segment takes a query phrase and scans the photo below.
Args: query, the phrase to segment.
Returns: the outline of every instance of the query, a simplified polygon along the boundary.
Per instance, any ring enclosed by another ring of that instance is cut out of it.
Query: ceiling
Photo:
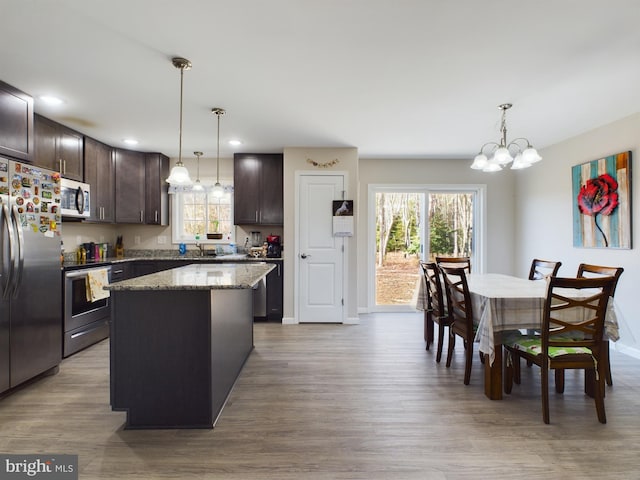
[[[36,97],[35,111],[112,145],[122,147],[125,136],[139,139],[136,149],[178,156],[180,73],[171,63],[172,56],[189,58],[194,67],[184,73],[183,157],[192,158],[194,149],[216,158],[216,119],[210,108],[223,107],[228,111],[221,121],[221,156],[230,156],[234,151],[278,153],[285,147],[357,147],[361,158],[472,158],[484,142],[499,140],[499,103],[511,102],[515,106],[507,113],[508,138],[526,136],[538,149],[640,111],[640,2],[633,0],[538,0],[532,3],[509,0],[180,0],[0,0],[0,79]],[[56,94],[66,102],[54,109],[37,98],[44,94]],[[243,145],[233,149],[225,143],[232,138],[242,139]]]

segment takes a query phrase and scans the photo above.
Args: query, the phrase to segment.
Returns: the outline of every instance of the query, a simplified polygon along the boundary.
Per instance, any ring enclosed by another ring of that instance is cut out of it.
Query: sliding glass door
[[[369,270],[373,276],[369,281],[370,311],[404,311],[414,309],[417,303],[421,276],[420,261],[433,261],[436,256],[472,256],[472,267],[476,264],[477,250],[473,247],[477,245],[476,234],[479,219],[478,199],[482,190],[475,187],[455,187],[385,186],[370,186],[370,210],[374,212],[371,216],[370,239],[375,239],[374,246],[370,240],[371,263]]]

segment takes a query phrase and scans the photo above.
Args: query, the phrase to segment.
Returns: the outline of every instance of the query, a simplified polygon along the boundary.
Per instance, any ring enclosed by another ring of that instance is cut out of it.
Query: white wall
[[[616,291],[616,303],[622,315],[621,339],[616,345],[631,354],[640,356],[640,305],[635,296],[640,279],[640,257],[636,248],[640,239],[632,232],[633,250],[573,248],[572,215],[573,198],[570,167],[625,151],[632,150],[632,177],[634,162],[640,161],[640,112],[631,116],[565,141],[541,151],[543,161],[528,169],[518,172],[516,176],[517,205],[516,210],[516,273],[526,275],[533,257],[562,261],[559,276],[575,276],[579,263],[585,263],[625,267]],[[640,195],[634,194],[632,178],[632,223],[634,227],[640,223]]]
[[[366,311],[368,304],[367,279],[375,267],[367,260],[369,230],[367,216],[368,184],[411,185],[423,184],[428,185],[440,184],[455,185],[486,185],[487,197],[487,245],[486,272],[514,274],[515,246],[513,240],[515,233],[515,196],[513,172],[507,171],[491,174],[469,169],[472,158],[439,160],[429,159],[360,159],[359,165],[358,229],[360,233],[357,245],[358,265],[358,305],[360,311]]]
[[[312,171],[316,172],[320,171],[329,174],[336,171],[346,172],[348,181],[346,194],[348,198],[358,198],[358,154],[356,148],[304,148],[293,147],[284,149],[284,233],[283,237],[284,279],[284,322],[292,322],[295,317],[294,304],[294,270],[297,261],[295,257],[296,245],[295,219],[297,202],[295,195],[295,181],[296,172]],[[347,310],[347,321],[353,322],[357,321],[357,298],[358,286],[356,245],[359,237],[359,229],[357,227],[353,237],[347,237],[345,243],[347,254],[348,270],[346,304]],[[308,158],[320,164],[339,159],[338,163],[329,168],[318,168],[307,162]],[[356,223],[360,214],[356,204],[354,214]]]

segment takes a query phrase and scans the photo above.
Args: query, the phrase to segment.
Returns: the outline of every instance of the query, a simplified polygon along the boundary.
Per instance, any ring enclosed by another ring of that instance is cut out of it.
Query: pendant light
[[[192,184],[187,168],[184,165],[182,161],[182,140],[183,118],[183,83],[184,71],[190,69],[192,65],[190,61],[184,58],[177,57],[172,59],[174,67],[179,68],[181,73],[180,88],[180,109],[179,132],[179,153],[178,160],[174,167],[172,168],[169,176],[165,181],[171,185],[183,186]]]
[[[219,169],[220,131],[220,117],[226,113],[224,109],[217,107],[213,107],[212,111],[217,117],[217,161],[217,169],[216,182],[212,190],[212,195],[219,198],[224,194],[224,190],[222,186],[219,181]]]
[[[195,182],[192,188],[192,191],[196,191],[200,192],[204,190],[204,188],[201,183],[200,181],[199,174],[199,166],[200,158],[203,154],[203,152],[197,151],[196,151],[192,153],[197,156],[197,177]]]

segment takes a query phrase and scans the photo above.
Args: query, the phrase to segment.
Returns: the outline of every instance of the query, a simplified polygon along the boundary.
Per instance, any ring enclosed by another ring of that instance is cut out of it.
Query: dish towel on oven
[[[87,271],[86,284],[87,302],[94,302],[109,297],[111,292],[102,288],[109,283],[108,276],[108,269],[98,269]]]

